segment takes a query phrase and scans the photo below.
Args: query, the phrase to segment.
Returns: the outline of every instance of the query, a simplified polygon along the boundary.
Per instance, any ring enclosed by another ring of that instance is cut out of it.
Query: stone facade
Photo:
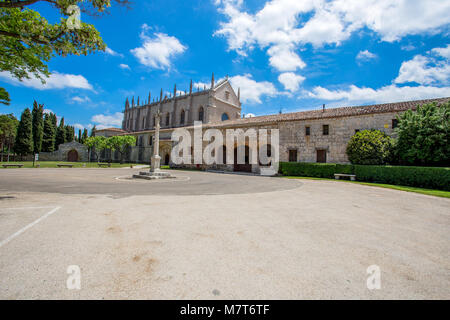
[[[241,128],[245,131],[250,128],[257,129],[279,129],[279,161],[315,162],[348,163],[346,149],[348,141],[358,130],[375,129],[382,131],[389,135],[393,136],[397,116],[408,110],[414,110],[419,105],[431,102],[443,103],[450,101],[450,98],[414,101],[366,106],[334,108],[282,114],[262,116],[250,118],[240,118],[240,107],[223,105],[221,101],[224,97],[225,91],[229,91],[228,95],[238,98],[229,84],[220,83],[228,90],[217,90],[214,100],[214,104],[208,105],[208,121],[203,121],[203,129],[215,128],[221,130],[224,136],[226,129],[234,129]],[[127,161],[150,163],[152,152],[152,138],[155,130],[145,130],[123,133],[136,135],[138,143],[136,147],[131,147],[127,157]],[[160,134],[160,148],[161,164],[170,163],[170,153],[172,148],[171,135],[175,127],[179,127],[179,122],[175,122],[173,126],[162,128]],[[202,169],[237,170],[235,165],[200,165],[190,164],[182,167],[196,167]],[[229,120],[223,121],[217,117],[225,110],[229,110],[231,116]],[[260,164],[254,164],[243,170],[260,173]],[[187,127],[193,137],[193,121],[196,117],[190,117]],[[162,103],[163,110],[167,103]],[[203,148],[209,143],[204,142]],[[195,111],[198,106],[191,109]],[[210,92],[207,97],[212,97]]]
[[[59,145],[58,150],[53,152],[41,152],[39,155],[39,161],[59,161],[84,162],[88,161],[88,149],[86,146],[75,141]]]

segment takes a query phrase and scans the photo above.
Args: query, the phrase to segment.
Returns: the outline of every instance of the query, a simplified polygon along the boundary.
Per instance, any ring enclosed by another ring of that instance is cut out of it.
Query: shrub
[[[450,191],[450,168],[436,167],[389,166],[375,165],[354,165],[326,163],[307,163],[285,162],[280,162],[280,173],[287,176],[296,176],[326,178],[334,178],[334,173],[355,174],[358,181],[372,182],[434,189]]]
[[[280,162],[279,172],[284,175],[293,176],[315,177],[322,178],[334,178],[334,173],[347,173],[351,174],[353,171],[353,166],[344,164],[324,163],[312,163],[290,162]]]
[[[362,130],[353,135],[348,143],[346,152],[348,156],[349,160],[352,164],[359,164],[374,165],[385,164],[391,157],[393,143],[393,139],[391,138],[383,132],[378,130]]]
[[[428,167],[396,166],[371,166],[355,165],[355,173],[358,181],[362,181],[382,183],[407,186],[435,189],[450,191],[450,168]]]
[[[412,165],[420,165],[435,166],[448,165],[450,157],[450,101],[438,107],[435,103],[419,106],[416,111],[408,110],[398,118],[399,122],[397,130],[398,136],[396,150],[401,164]]]

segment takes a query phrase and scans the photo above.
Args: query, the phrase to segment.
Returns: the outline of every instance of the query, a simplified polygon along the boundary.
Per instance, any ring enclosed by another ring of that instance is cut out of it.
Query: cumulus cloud
[[[119,64],[119,67],[122,69],[126,70],[130,70],[130,67],[126,64]]]
[[[261,99],[262,96],[274,96],[278,94],[278,93],[274,85],[270,82],[266,81],[258,82],[252,79],[252,76],[249,74],[245,74],[241,75],[234,76],[229,79],[236,92],[239,87],[240,89],[240,97],[242,102],[254,103],[258,104],[262,102]]]
[[[58,89],[73,88],[89,90],[93,90],[92,85],[88,81],[88,80],[81,75],[77,75],[60,73],[55,71],[47,78],[43,77],[46,83],[42,84],[41,80],[31,75],[31,79],[24,79],[21,81],[13,77],[9,72],[4,71],[0,73],[0,79],[4,81],[12,84],[17,86],[21,86],[28,87],[40,90]]]
[[[81,103],[91,102],[91,99],[89,97],[85,96],[84,97],[78,96],[74,96],[76,97],[72,97],[71,100],[72,102]]]
[[[449,43],[446,47],[442,48],[435,48],[431,50],[431,52],[440,56],[447,59],[450,59],[450,45]]]
[[[397,101],[420,100],[420,99],[437,98],[450,96],[450,87],[415,86],[407,86],[399,87],[394,84],[377,89],[367,88],[362,88],[352,85],[345,89],[337,90],[330,90],[319,86],[314,88],[311,92],[307,92],[306,97],[331,101],[340,101],[364,103],[383,103]]]
[[[170,69],[172,64],[171,61],[174,57],[184,52],[187,48],[175,37],[162,33],[155,33],[153,37],[147,36],[148,26],[144,25],[143,30],[141,34],[141,38],[143,42],[142,46],[131,50],[131,52],[138,60],[142,64],[149,67],[157,69]]]
[[[364,62],[378,58],[377,57],[377,55],[367,50],[363,50],[365,51],[361,51],[357,54],[356,59],[358,63],[363,62]]]
[[[278,79],[280,83],[282,83],[285,89],[291,92],[294,92],[298,90],[300,85],[305,79],[305,77],[296,74],[291,72],[286,72],[288,73],[283,73],[279,75]]]
[[[296,52],[301,45],[310,44],[317,48],[324,45],[338,45],[349,38],[352,34],[366,28],[374,32],[383,41],[392,42],[408,35],[436,32],[449,25],[450,7],[450,0],[405,1],[393,0],[305,0],[301,1],[283,0],[273,0],[266,2],[262,9],[254,13],[248,13],[243,8],[243,0],[216,0],[219,10],[227,19],[221,23],[219,29],[213,34],[225,37],[229,50],[233,50],[243,56],[256,47],[267,49],[270,65],[281,72],[292,71],[304,67],[304,63]]]
[[[109,127],[122,127],[123,113],[119,112],[116,112],[115,114],[109,115],[102,114],[94,115],[91,119],[92,122],[95,123],[97,128],[99,129],[103,129]]]
[[[436,48],[431,50],[427,56],[419,55],[414,56],[412,60],[403,62],[400,68],[399,75],[394,81],[396,83],[404,83],[413,82],[424,85],[435,84],[446,84],[450,83],[450,65],[449,61],[450,51],[450,46],[443,48]]]
[[[112,56],[123,57],[123,54],[121,54],[115,51],[108,47],[105,49],[105,53]]]

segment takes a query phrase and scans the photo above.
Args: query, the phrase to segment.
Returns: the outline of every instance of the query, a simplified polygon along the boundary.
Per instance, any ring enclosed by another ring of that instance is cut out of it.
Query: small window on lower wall
[[[305,128],[305,134],[306,136],[310,136],[310,128],[311,127],[307,126]]]
[[[297,150],[289,150],[289,162],[297,162]]]
[[[398,124],[398,120],[396,119],[392,119],[392,129],[393,129],[397,128]]]

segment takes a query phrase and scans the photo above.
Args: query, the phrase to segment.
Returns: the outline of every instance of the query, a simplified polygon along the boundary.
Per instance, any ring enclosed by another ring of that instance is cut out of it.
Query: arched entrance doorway
[[[74,149],[73,149],[69,151],[67,157],[67,161],[70,162],[78,162],[78,152]]]
[[[252,165],[250,164],[249,153],[250,155],[250,150],[248,146],[246,144],[245,149],[245,156],[244,158],[245,160],[243,164],[238,164],[238,148],[237,146],[234,150],[234,171],[239,172],[252,172]]]
[[[170,155],[167,153],[164,158],[164,163],[165,165],[169,165],[170,159]]]

